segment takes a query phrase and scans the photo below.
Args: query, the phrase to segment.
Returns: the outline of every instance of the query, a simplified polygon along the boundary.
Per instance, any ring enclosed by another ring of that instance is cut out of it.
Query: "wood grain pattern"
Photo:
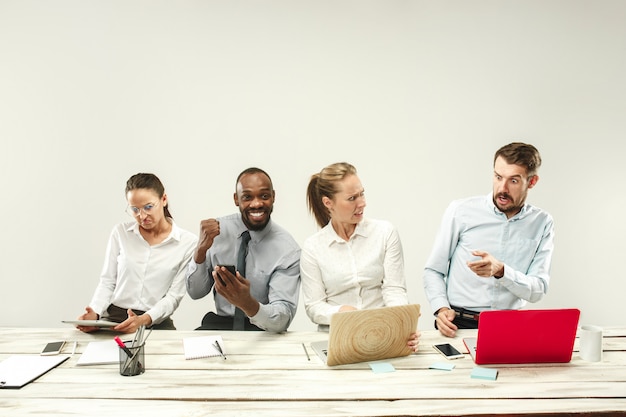
[[[154,331],[146,344],[146,373],[132,377],[120,377],[118,365],[76,366],[76,362],[89,341],[111,339],[115,333],[104,331],[91,335],[81,333],[70,328],[44,329],[0,328],[0,360],[15,354],[37,354],[47,341],[64,339],[69,342],[64,352],[69,353],[74,340],[78,341],[77,353],[63,364],[20,390],[0,390],[0,415],[21,416],[78,416],[147,415],[151,417],[214,416],[364,416],[505,415],[509,416],[558,414],[584,416],[595,414],[626,414],[626,328],[605,329],[603,361],[594,363],[581,360],[576,350],[571,362],[566,364],[498,365],[499,377],[496,381],[471,379],[470,372],[476,366],[469,357],[449,362],[456,366],[451,372],[428,369],[434,362],[446,361],[430,347],[435,343],[448,342],[462,350],[461,338],[475,335],[475,331],[461,331],[455,339],[446,339],[434,331],[423,331],[419,353],[389,360],[396,372],[376,374],[366,362],[329,367],[313,354],[308,361],[302,348],[325,334],[314,332],[288,332],[284,334],[261,332],[220,332],[229,352],[227,361],[217,357],[185,361],[181,339],[199,335],[192,331]]]
[[[413,352],[407,346],[408,337],[417,330],[417,323],[420,313],[420,305],[413,304],[375,309],[353,311],[334,314],[331,320],[327,364],[331,366],[342,364],[347,364],[406,356]]]

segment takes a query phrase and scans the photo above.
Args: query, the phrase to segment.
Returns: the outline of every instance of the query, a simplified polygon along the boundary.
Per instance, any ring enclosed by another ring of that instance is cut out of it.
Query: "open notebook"
[[[183,338],[183,346],[185,359],[195,359],[218,356],[222,356],[226,354],[222,337],[218,335],[211,335],[209,336],[203,336]],[[215,342],[222,349],[221,353],[215,344]]]
[[[407,343],[410,335],[416,331],[418,319],[420,314],[420,305],[416,304],[335,313],[331,318],[328,341],[312,342],[311,347],[328,366],[379,360],[409,355],[412,351],[408,348]]]
[[[31,355],[14,355],[0,362],[0,388],[20,388],[36,379],[67,360],[70,356],[60,355],[51,356]]]

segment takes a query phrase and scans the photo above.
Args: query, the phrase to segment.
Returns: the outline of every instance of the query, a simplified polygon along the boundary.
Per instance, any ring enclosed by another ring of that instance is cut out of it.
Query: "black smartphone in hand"
[[[226,268],[229,272],[235,276],[236,276],[236,269],[234,265],[218,265],[218,267],[222,267]],[[217,276],[223,286],[225,286],[227,285],[220,277],[219,273],[218,272]]]

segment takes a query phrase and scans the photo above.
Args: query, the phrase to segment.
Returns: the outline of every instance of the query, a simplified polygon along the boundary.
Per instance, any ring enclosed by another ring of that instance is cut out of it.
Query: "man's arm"
[[[539,244],[537,248],[529,248],[529,250],[536,250],[535,254],[529,267],[527,272],[516,271],[511,267],[504,263],[504,275],[499,279],[499,283],[514,295],[529,302],[536,302],[543,298],[549,286],[550,276],[551,261],[554,248],[554,225],[551,217],[544,227],[542,236]]]
[[[444,307],[449,308],[450,306],[447,294],[446,278],[448,274],[450,261],[453,252],[457,246],[459,233],[455,225],[454,217],[455,207],[452,203],[445,211],[430,255],[426,263],[423,276],[423,283],[426,296],[429,301],[433,314],[435,314]]]
[[[220,228],[219,221],[215,219],[207,219],[201,221],[198,243],[193,256],[187,267],[185,278],[187,292],[192,299],[198,299],[207,295],[210,291],[213,285],[213,277],[211,273],[211,265],[207,263],[207,252],[213,244],[215,237],[220,234]]]
[[[286,331],[295,316],[298,303],[300,288],[300,251],[296,250],[285,261],[287,264],[283,267],[275,270],[269,281],[268,304],[260,303],[258,311],[256,315],[250,317],[251,323],[265,330],[272,331],[277,333]]]

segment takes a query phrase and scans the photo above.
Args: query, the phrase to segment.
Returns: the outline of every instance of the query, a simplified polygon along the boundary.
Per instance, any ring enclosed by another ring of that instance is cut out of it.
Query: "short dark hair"
[[[264,174],[269,180],[271,188],[273,189],[273,184],[270,176],[263,170],[259,168],[255,167],[251,167],[244,170],[237,176],[236,183],[236,187],[240,180],[244,175],[253,174]]]
[[[502,157],[508,164],[513,164],[525,167],[529,177],[536,175],[539,168],[541,166],[542,160],[539,152],[533,145],[520,142],[513,142],[500,148],[494,155],[494,164],[498,157]]]

